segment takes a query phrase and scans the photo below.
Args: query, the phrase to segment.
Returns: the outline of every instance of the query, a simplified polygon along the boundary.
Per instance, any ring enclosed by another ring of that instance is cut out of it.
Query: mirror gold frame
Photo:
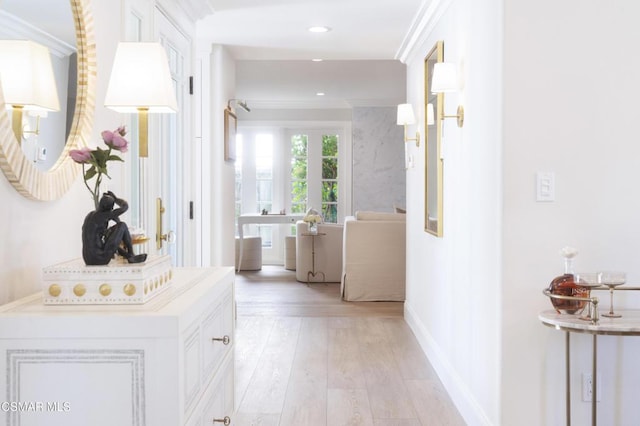
[[[425,58],[424,62],[425,94],[425,134],[425,210],[424,227],[425,231],[439,237],[443,236],[443,162],[441,152],[442,128],[442,120],[444,108],[444,97],[443,93],[433,94],[430,90],[434,64],[444,60],[444,41],[438,41]],[[434,119],[432,125],[428,121],[429,103],[433,105]]]
[[[10,118],[5,106],[4,99],[0,89],[0,167],[9,181],[20,194],[30,199],[48,201],[59,199],[66,193],[75,180],[82,167],[73,161],[68,154],[70,150],[87,146],[92,131],[95,103],[96,71],[96,55],[93,29],[94,25],[93,18],[90,12],[90,0],[70,0],[75,27],[78,62],[78,79],[76,107],[70,132],[65,146],[56,163],[47,171],[41,171],[25,156],[12,130]]]

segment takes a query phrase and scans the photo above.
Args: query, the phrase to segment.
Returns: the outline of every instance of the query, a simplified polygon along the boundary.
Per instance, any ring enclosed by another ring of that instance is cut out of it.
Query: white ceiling
[[[207,0],[215,11],[197,22],[198,43],[224,44],[237,61],[236,90],[237,96],[264,107],[269,104],[276,105],[283,102],[299,106],[336,108],[361,104],[372,105],[385,105],[402,102],[405,97],[405,68],[396,59],[415,18],[428,0]],[[323,34],[310,33],[307,28],[319,25],[328,26],[332,30]],[[314,58],[324,59],[322,63],[311,63]],[[315,96],[318,91],[325,92],[325,97]]]
[[[314,58],[350,60],[359,59],[394,59],[424,0],[210,0],[215,12],[201,20],[198,27],[199,38],[227,45],[236,59],[309,60]],[[324,34],[316,34],[306,31],[310,26],[326,25],[332,30]]]

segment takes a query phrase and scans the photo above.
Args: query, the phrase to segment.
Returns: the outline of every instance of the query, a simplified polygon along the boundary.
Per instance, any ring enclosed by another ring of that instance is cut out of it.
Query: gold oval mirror
[[[69,0],[75,29],[77,52],[77,83],[75,89],[75,104],[73,116],[69,120],[66,142],[63,148],[56,153],[57,159],[48,170],[42,170],[30,159],[24,155],[23,150],[12,128],[12,120],[5,106],[4,95],[0,89],[0,167],[12,185],[19,193],[28,198],[45,201],[56,200],[66,193],[75,180],[82,167],[72,161],[68,154],[69,150],[86,146],[91,136],[95,103],[96,58],[92,19],[89,0]],[[49,21],[53,20],[44,7],[59,8],[60,7],[43,1],[43,8],[30,5],[31,9],[43,14]],[[60,103],[67,100],[60,98]],[[58,136],[64,139],[64,135]]]
[[[439,62],[443,62],[444,56],[443,41],[438,41],[425,58],[424,65],[425,87],[425,121],[426,137],[425,160],[425,231],[440,237],[443,235],[443,164],[441,150],[442,117],[444,108],[444,97],[442,93],[434,94],[430,91],[434,65]]]

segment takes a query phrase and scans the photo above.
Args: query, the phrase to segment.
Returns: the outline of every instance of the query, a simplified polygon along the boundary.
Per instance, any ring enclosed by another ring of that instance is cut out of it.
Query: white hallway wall
[[[576,262],[577,270],[619,269],[627,271],[629,283],[640,283],[640,265],[637,260],[640,249],[640,198],[637,194],[637,184],[640,180],[640,147],[637,142],[637,99],[640,94],[640,61],[635,53],[640,34],[635,17],[640,16],[640,4],[630,0],[611,2],[570,0],[562,2],[509,0],[505,2],[504,73],[504,167],[503,346],[503,424],[512,424],[526,412],[529,421],[539,424],[561,424],[564,416],[564,389],[559,382],[564,370],[562,363],[563,334],[540,325],[536,313],[551,306],[539,292],[563,267],[557,251],[567,244],[581,250]],[[640,375],[635,362],[640,355],[639,339],[604,337],[599,340],[599,359],[603,396],[599,406],[599,424],[636,425],[639,411],[636,397]],[[580,373],[590,370],[589,337],[577,335],[572,338],[574,406],[573,420],[577,425],[590,422],[589,404],[579,401]],[[536,171],[553,171],[556,175],[556,202],[536,204],[533,194]],[[617,300],[640,309],[640,301],[618,295]],[[605,294],[601,292],[602,308],[608,307]]]
[[[433,2],[433,13],[408,61],[407,97],[417,110],[424,130],[424,58],[438,40],[444,40],[444,61],[456,63],[462,71],[464,89],[461,94],[450,94],[445,97],[445,114],[453,114],[458,103],[463,103],[467,112],[464,128],[459,129],[453,120],[445,120],[443,132],[444,182],[444,238],[437,238],[424,231],[424,146],[411,148],[416,167],[407,171],[407,209],[408,213],[407,256],[407,301],[405,305],[405,316],[466,420],[470,424],[500,424],[500,215],[500,75],[501,25],[497,0],[456,0]]]
[[[445,125],[445,226],[442,240],[423,233],[421,209],[423,185],[423,150],[416,150],[416,168],[407,172],[408,220],[408,275],[407,318],[469,424],[522,425],[559,424],[564,423],[563,334],[541,325],[536,315],[551,306],[540,291],[563,269],[558,250],[568,244],[581,250],[576,265],[578,270],[618,269],[627,270],[629,282],[637,284],[640,272],[636,258],[640,247],[638,217],[640,203],[635,191],[639,177],[640,147],[634,141],[635,100],[640,89],[637,78],[640,62],[633,53],[640,31],[632,22],[640,11],[640,6],[630,0],[607,4],[595,0],[566,2],[510,0],[454,0],[439,2],[445,12],[424,30],[422,44],[408,60],[408,99],[422,109],[422,58],[439,38],[445,41],[445,61],[457,62],[463,71],[464,89],[460,95],[446,95],[446,112],[454,111],[458,100],[466,106],[465,128],[459,129],[448,120]],[[602,377],[603,400],[598,404],[601,423],[631,425],[639,412],[633,398],[640,376],[633,362],[640,354],[640,348],[634,339],[600,338],[599,361]],[[580,390],[580,372],[590,371],[589,337],[573,336],[573,387]],[[556,202],[550,203],[535,202],[535,171],[556,172]],[[589,422],[589,407],[574,390],[573,419],[577,425]],[[621,306],[639,306],[638,297],[618,295]]]

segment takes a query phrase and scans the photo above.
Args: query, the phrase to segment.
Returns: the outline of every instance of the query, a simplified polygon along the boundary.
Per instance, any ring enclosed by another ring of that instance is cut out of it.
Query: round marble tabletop
[[[609,318],[601,316],[597,325],[590,322],[580,319],[578,315],[559,314],[554,310],[548,310],[539,313],[538,317],[543,324],[561,330],[593,334],[631,336],[640,335],[640,310],[624,310],[616,311],[623,316],[619,318]]]

